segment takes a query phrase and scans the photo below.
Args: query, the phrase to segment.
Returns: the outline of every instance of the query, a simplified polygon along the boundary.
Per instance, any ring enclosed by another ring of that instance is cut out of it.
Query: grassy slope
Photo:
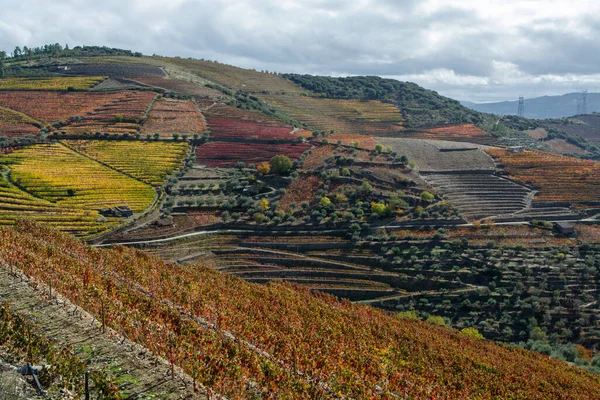
[[[63,234],[28,224],[22,224],[15,229],[5,228],[0,231],[0,258],[42,281],[52,279],[54,287],[97,315],[99,310],[98,295],[103,299],[109,323],[129,336],[153,346],[155,351],[171,358],[209,386],[236,398],[250,395],[247,383],[253,381],[255,391],[293,398],[316,395],[326,398],[345,396],[360,398],[390,398],[392,394],[414,398],[456,398],[588,399],[600,397],[600,377],[533,352],[467,337],[449,329],[413,320],[399,319],[369,307],[342,302],[325,295],[312,296],[306,289],[282,284],[257,285],[199,266],[194,268],[171,265],[132,249],[100,250],[94,249]],[[186,318],[178,318],[174,307],[213,323],[218,329],[227,329],[245,344],[249,342],[270,353],[278,362],[270,362],[263,356],[247,352],[243,344],[229,345],[225,337]],[[156,301],[134,300],[141,293],[154,294]],[[169,347],[155,342],[160,337],[169,337]],[[304,374],[296,375],[290,370],[302,370]]]

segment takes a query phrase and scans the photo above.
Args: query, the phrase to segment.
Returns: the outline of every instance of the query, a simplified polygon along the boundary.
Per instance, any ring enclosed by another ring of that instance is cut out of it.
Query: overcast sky
[[[513,100],[523,94],[526,98],[584,90],[594,92],[600,85],[600,1],[574,0],[551,1],[420,0],[87,0],[2,0],[0,19],[0,48],[12,52],[15,46],[37,46],[47,43],[105,45],[153,54],[211,59],[239,66],[261,70],[329,75],[375,75],[413,81],[455,99],[477,101]]]

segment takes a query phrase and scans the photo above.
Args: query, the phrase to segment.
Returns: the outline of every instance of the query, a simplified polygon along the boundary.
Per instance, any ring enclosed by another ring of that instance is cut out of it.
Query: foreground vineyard
[[[600,378],[538,354],[467,337],[450,330],[416,321],[399,319],[369,307],[340,302],[329,296],[309,294],[308,290],[284,284],[254,285],[200,266],[186,267],[165,264],[157,259],[131,249],[99,250],[91,248],[65,235],[27,223],[21,223],[16,229],[4,228],[0,233],[0,261],[19,268],[32,278],[49,283],[67,297],[130,338],[141,343],[185,369],[190,375],[210,388],[231,398],[244,398],[254,395],[267,395],[277,398],[392,398],[397,396],[415,398],[514,398],[545,399],[564,398],[591,399],[600,397]]]
[[[24,365],[28,363],[53,365],[52,367],[42,371],[44,385],[50,392],[50,397],[59,397],[61,392],[67,390],[79,397],[84,397],[84,371],[86,371],[86,362],[75,355],[70,348],[56,346],[39,332],[39,328],[28,319],[18,314],[7,304],[0,304],[0,344],[3,348],[2,357],[3,361],[9,361],[14,364]],[[94,394],[105,399],[119,400],[118,387],[101,372],[95,371],[90,374],[91,381],[97,387]],[[5,386],[0,391],[0,395],[8,399]]]

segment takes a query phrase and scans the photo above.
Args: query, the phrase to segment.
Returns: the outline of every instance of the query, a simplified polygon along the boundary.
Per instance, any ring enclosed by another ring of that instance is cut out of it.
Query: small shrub
[[[477,339],[482,339],[484,338],[482,334],[475,328],[470,327],[466,327],[468,328],[465,328],[460,331],[461,333],[462,334],[469,337]]]
[[[433,316],[429,316],[426,321],[433,324],[442,326],[446,326],[446,322],[442,316],[437,316],[431,315]]]

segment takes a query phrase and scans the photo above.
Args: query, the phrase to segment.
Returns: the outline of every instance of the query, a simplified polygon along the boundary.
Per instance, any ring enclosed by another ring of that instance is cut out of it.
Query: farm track
[[[174,380],[170,376],[170,366],[167,361],[151,354],[144,348],[129,341],[113,332],[102,333],[101,324],[90,315],[75,306],[66,299],[54,292],[49,297],[49,288],[39,284],[35,290],[32,284],[20,275],[10,273],[5,267],[0,267],[0,300],[9,303],[16,312],[27,315],[40,329],[42,334],[53,342],[61,346],[70,346],[76,355],[87,362],[90,370],[98,369],[109,372],[117,382],[123,382],[122,389],[129,399],[159,398],[164,399],[208,399],[206,393],[193,393],[191,378],[178,369]]]

